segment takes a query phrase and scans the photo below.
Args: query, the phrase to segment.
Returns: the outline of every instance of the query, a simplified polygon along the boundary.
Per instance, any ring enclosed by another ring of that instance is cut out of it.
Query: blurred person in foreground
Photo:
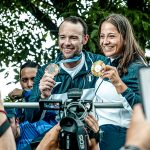
[[[1,98],[1,90],[0,93],[0,149],[5,150],[16,150],[16,146],[14,138],[9,122],[8,122],[5,110],[4,111],[3,100]]]
[[[30,123],[27,121],[22,122],[24,123],[19,123],[19,118],[17,117],[15,109],[6,109],[7,115],[7,117],[10,123],[13,134],[15,138],[17,150],[30,150],[31,148],[30,144],[36,139],[38,138],[42,139],[44,135],[47,131],[53,127],[53,126],[46,122],[42,120],[36,121],[38,122]]]
[[[134,106],[132,119],[128,130],[127,133],[126,139],[125,146],[120,149],[121,150],[150,150],[150,122],[145,119],[142,106],[141,104],[138,104]]]

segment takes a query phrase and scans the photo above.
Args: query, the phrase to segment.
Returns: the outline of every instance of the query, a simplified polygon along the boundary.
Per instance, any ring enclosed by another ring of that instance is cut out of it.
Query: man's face
[[[15,139],[19,137],[20,135],[20,130],[19,123],[18,119],[17,119],[14,117],[10,118],[9,120],[13,134],[15,138]]]
[[[63,54],[64,58],[67,59],[79,54],[82,50],[83,46],[84,45],[86,44],[88,40],[88,36],[83,34],[83,28],[81,24],[79,23],[76,24],[69,22],[66,21],[62,23],[59,29],[59,46],[60,50]]]
[[[27,90],[32,89],[35,76],[36,76],[37,68],[26,67],[22,69],[20,75],[20,83],[23,90]]]

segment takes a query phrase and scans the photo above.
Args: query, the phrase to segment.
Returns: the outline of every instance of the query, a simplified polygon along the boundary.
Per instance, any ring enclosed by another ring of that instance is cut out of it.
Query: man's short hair
[[[20,79],[21,77],[21,73],[22,69],[26,68],[27,67],[40,69],[38,68],[42,67],[37,63],[29,60],[27,62],[22,65],[21,64],[20,71]]]
[[[21,64],[20,71],[24,68],[28,67],[35,68],[40,68],[40,65],[38,63],[28,60],[30,61],[28,61],[22,65]]]
[[[63,22],[69,22],[76,24],[79,23],[82,25],[83,29],[84,36],[85,35],[89,34],[88,33],[88,29],[87,25],[83,19],[79,17],[75,16],[72,16],[65,18],[64,21],[60,24],[59,29],[61,25]]]

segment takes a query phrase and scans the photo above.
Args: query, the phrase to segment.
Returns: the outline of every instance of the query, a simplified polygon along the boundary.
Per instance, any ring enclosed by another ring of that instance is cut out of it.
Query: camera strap
[[[77,134],[77,138],[78,146],[79,150],[87,150],[88,148],[88,136],[86,131],[84,127],[85,126],[78,126]]]

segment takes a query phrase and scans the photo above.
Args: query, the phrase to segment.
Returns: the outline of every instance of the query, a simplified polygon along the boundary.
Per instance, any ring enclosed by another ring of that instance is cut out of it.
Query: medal
[[[102,62],[104,61],[97,61],[93,63],[91,69],[91,71],[93,75],[98,77],[102,76],[103,72],[102,74],[102,70],[106,67],[104,63]]]
[[[59,72],[60,69],[59,66],[53,63],[51,64],[49,64],[46,68],[45,70],[47,70],[49,74],[54,75],[52,76],[56,76]]]

